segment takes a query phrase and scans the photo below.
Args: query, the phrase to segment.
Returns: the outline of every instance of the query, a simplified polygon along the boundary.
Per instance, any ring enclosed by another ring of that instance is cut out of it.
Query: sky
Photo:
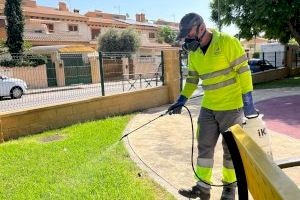
[[[212,28],[217,28],[217,26],[210,18],[210,13],[211,11],[209,5],[210,0],[191,0],[187,1],[181,0],[182,1],[174,0],[147,0],[149,1],[141,0],[64,0],[67,4],[70,10],[76,9],[80,9],[80,14],[84,14],[88,11],[100,10],[104,12],[110,13],[121,14],[129,14],[129,19],[135,19],[135,14],[140,13],[145,13],[146,19],[150,20],[164,19],[162,20],[179,22],[182,17],[187,13],[191,12],[195,12],[201,15],[206,23],[207,27]],[[38,5],[45,6],[54,7],[58,7],[58,2],[62,0],[36,0]],[[222,31],[232,35],[236,34],[239,30],[233,25],[231,26],[222,28]]]

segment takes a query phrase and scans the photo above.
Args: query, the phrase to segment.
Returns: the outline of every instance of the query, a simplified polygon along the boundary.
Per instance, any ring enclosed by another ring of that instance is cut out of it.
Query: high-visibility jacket
[[[188,67],[189,71],[185,86],[181,93],[184,97],[190,98],[197,86],[200,78],[202,81],[202,87],[204,91],[204,94],[201,106],[209,109],[218,111],[225,110],[231,110],[243,107],[242,95],[253,90],[251,74],[249,69],[247,56],[238,39],[227,34],[212,30],[213,35],[212,40],[205,54],[202,51],[199,47],[196,52],[189,52],[188,61]]]

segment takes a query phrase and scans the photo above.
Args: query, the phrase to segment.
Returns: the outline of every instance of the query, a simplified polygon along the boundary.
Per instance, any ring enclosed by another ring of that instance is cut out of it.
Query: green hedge
[[[1,61],[0,62],[0,66],[7,67],[36,67],[40,65],[46,64],[47,62],[47,58],[44,56],[27,56],[23,57],[13,57],[11,60],[5,59]]]
[[[259,58],[260,57],[260,53],[258,52],[254,52],[253,54],[253,58]]]

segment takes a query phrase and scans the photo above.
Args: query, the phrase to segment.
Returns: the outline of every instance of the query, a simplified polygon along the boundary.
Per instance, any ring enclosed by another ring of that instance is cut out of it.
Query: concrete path
[[[143,170],[147,171],[152,178],[164,187],[178,199],[185,199],[176,193],[179,188],[189,187],[195,184],[193,173],[191,167],[191,140],[192,136],[191,129],[190,120],[186,111],[179,115],[165,116],[137,131],[125,139],[125,143],[132,157]],[[272,89],[256,90],[254,93],[254,99],[261,112],[265,114],[264,119],[271,134],[273,155],[275,160],[300,157],[300,150],[299,129],[294,133],[293,125],[299,126],[300,122],[299,112],[300,106],[299,102],[300,88],[282,88],[280,89]],[[126,133],[140,126],[157,117],[167,109],[168,105],[163,106],[147,110],[135,116],[126,128],[125,133]],[[222,150],[221,141],[219,139],[215,152],[214,172],[217,178],[221,178],[222,156]],[[189,100],[187,107],[191,110],[195,129],[198,115],[200,109],[199,104],[201,97]],[[293,168],[283,170],[300,187],[300,175],[299,171],[300,167]],[[220,199],[222,188],[213,188],[211,200]],[[281,130],[282,124],[286,125]],[[289,128],[284,131],[287,125]],[[197,153],[195,148],[195,155]]]

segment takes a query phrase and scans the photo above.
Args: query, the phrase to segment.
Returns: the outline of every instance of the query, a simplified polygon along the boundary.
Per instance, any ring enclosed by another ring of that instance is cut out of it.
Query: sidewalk
[[[191,129],[190,120],[186,111],[179,115],[165,116],[155,121],[131,135],[124,141],[132,157],[142,169],[147,171],[152,178],[164,187],[178,199],[185,199],[176,193],[179,188],[190,187],[195,184],[194,176],[191,167],[190,157],[191,155]],[[254,99],[261,113],[265,114],[264,119],[271,135],[274,160],[278,160],[290,158],[300,157],[300,130],[291,134],[294,125],[298,126],[300,123],[300,114],[300,87],[296,88],[290,88],[272,89],[256,90],[254,93]],[[147,110],[135,116],[126,128],[125,133],[138,127],[157,117],[168,108],[168,105],[163,106]],[[198,105],[202,97],[189,100],[187,107],[191,110],[195,129],[200,106]],[[221,140],[219,140],[216,148],[214,170],[219,173],[222,166],[222,151]],[[294,167],[283,171],[299,186],[300,180],[299,167]],[[213,187],[211,200],[219,199],[223,188],[217,188]],[[281,106],[286,109],[280,109]],[[198,151],[195,149],[195,155]],[[274,102],[278,103],[275,106]]]
[[[52,87],[37,89],[28,89],[26,93],[25,94],[25,95],[34,94],[47,93],[51,92],[64,91],[70,90],[83,89],[89,87],[99,87],[100,89],[100,84],[90,84],[86,85],[82,84],[77,84],[75,85],[59,87]]]

